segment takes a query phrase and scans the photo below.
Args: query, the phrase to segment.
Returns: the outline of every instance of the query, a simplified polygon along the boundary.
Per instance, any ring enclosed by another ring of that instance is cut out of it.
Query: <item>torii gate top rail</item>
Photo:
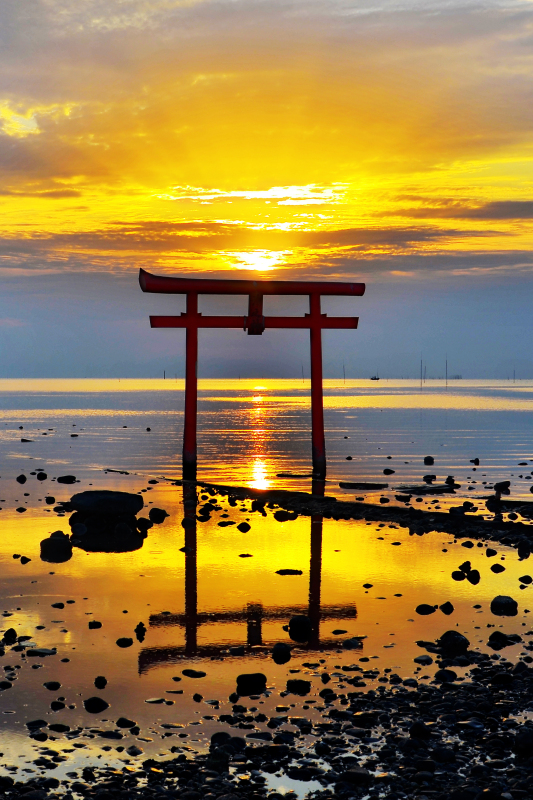
[[[196,446],[198,328],[229,328],[242,327],[250,335],[261,335],[266,328],[310,329],[311,350],[311,394],[313,475],[318,478],[325,479],[326,466],[323,409],[321,329],[356,329],[358,324],[358,317],[329,317],[321,313],[320,296],[362,296],[365,291],[365,283],[336,283],[322,282],[195,279],[176,277],[156,276],[140,269],[139,282],[144,293],[187,294],[187,311],[178,316],[150,316],[150,323],[152,328],[186,328],[186,373],[183,466],[183,478],[195,480],[197,459]],[[198,294],[233,295],[249,295],[248,316],[204,316],[198,312]],[[263,295],[309,295],[310,313],[303,316],[264,317],[263,312]]]

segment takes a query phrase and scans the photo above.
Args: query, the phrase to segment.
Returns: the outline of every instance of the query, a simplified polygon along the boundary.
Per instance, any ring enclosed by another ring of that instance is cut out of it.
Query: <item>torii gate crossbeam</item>
[[[322,329],[355,329],[358,325],[358,317],[329,317],[321,312],[321,296],[363,296],[366,284],[357,283],[302,282],[292,281],[258,281],[211,279],[192,279],[177,277],[155,276],[141,269],[139,279],[143,292],[187,295],[186,312],[178,316],[150,316],[151,328],[186,328],[186,366],[183,465],[183,477],[187,480],[195,480],[197,467],[197,384],[198,328],[242,328],[250,335],[260,335],[268,328],[310,329],[311,367],[312,462],[314,478],[325,479],[326,463],[323,406]],[[249,295],[248,316],[204,316],[198,312],[198,294],[225,295]],[[263,295],[309,295],[310,311],[302,317],[264,317],[263,312]]]

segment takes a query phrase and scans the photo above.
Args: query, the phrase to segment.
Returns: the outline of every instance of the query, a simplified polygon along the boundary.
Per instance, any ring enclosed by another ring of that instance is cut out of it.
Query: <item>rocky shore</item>
[[[230,695],[231,712],[219,714],[220,730],[212,735],[209,752],[200,754],[171,753],[163,759],[136,759],[121,768],[87,768],[63,781],[49,775],[56,766],[52,749],[43,760],[48,775],[21,782],[9,776],[0,777],[1,797],[37,800],[76,796],[106,800],[118,798],[178,798],[182,800],[280,800],[283,795],[268,787],[271,776],[286,776],[296,782],[302,797],[309,781],[309,798],[339,798],[460,800],[516,800],[533,797],[533,723],[523,717],[533,701],[533,658],[527,656],[514,665],[496,653],[488,654],[470,650],[467,640],[443,647],[444,636],[434,644],[439,668],[431,684],[389,673],[376,690],[362,691],[369,673],[358,664],[337,665],[334,672],[322,672],[319,682],[299,687],[297,695],[284,691],[275,715],[256,713],[261,694],[248,697]],[[460,678],[453,667],[469,667],[466,678]],[[314,705],[312,718],[304,712]],[[72,731],[67,738],[76,740],[77,733]],[[250,733],[259,724],[261,731]]]

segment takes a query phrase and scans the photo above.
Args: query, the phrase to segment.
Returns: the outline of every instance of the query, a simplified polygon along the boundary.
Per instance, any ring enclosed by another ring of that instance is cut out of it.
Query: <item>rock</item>
[[[60,689],[61,688],[61,684],[59,682],[55,681],[48,681],[43,684],[44,687],[50,691],[56,691]]]
[[[240,696],[247,696],[255,694],[260,694],[266,690],[266,676],[262,673],[245,673],[237,676],[237,694]]]
[[[57,479],[57,483],[62,484],[74,484],[76,481],[76,477],[73,475],[65,475],[63,476],[59,476]]]
[[[427,655],[422,655],[414,658],[414,662],[421,665],[428,666],[433,663],[433,660],[431,656]]]
[[[144,503],[141,495],[126,492],[122,492],[103,490],[89,490],[73,495],[70,501],[70,505],[74,511],[78,511],[84,514],[103,516],[112,516],[116,517],[125,516],[135,516],[143,507]]]
[[[277,571],[276,570],[276,574],[284,576],[291,575],[301,575],[304,573],[300,570],[292,569],[286,568],[288,569],[281,569]]]
[[[97,676],[94,681],[94,684],[97,689],[101,690],[105,689],[105,688],[107,684],[107,679],[103,676]]]
[[[458,570],[451,572],[451,576],[453,580],[458,581],[462,581],[466,579],[466,573],[462,571]]]
[[[497,574],[501,573],[505,571],[505,567],[501,564],[497,563],[493,564],[492,564],[490,568],[493,573]]]
[[[99,629],[102,627],[102,623],[100,621],[94,620],[90,620],[88,623],[88,628],[91,629]]]
[[[232,656],[244,656],[245,654],[245,649],[244,645],[239,646],[229,647],[229,654]]]
[[[497,616],[516,616],[518,612],[518,604],[514,599],[508,596],[503,596],[499,595],[492,600],[490,608],[492,613]]]
[[[309,617],[304,615],[299,615],[292,617],[289,623],[289,635],[292,640],[301,643],[308,642],[312,635],[313,630],[311,621]]]
[[[131,728],[135,727],[137,723],[134,721],[130,719],[124,717],[120,717],[116,722],[117,727],[122,728]]]
[[[501,631],[497,630],[490,635],[487,643],[492,649],[497,651],[522,641],[522,638],[517,634],[506,634]]]
[[[452,670],[448,669],[438,669],[435,674],[435,680],[440,683],[450,683],[454,682],[457,678],[457,673]]]
[[[50,563],[63,563],[71,559],[73,550],[72,544],[68,536],[61,531],[57,531],[47,538],[40,541],[40,556],[41,560]]]
[[[182,670],[182,674],[186,676],[187,677],[194,678],[196,679],[205,677],[207,673],[203,671],[191,669],[187,668],[187,669]]]
[[[17,482],[22,485],[26,483],[27,479],[28,478],[24,475],[22,474],[18,476],[17,475],[16,480]]]
[[[423,462],[425,466],[433,466],[434,464],[434,457],[430,456],[425,456]]]
[[[494,557],[496,554],[497,556],[497,550],[496,550],[492,548],[487,548],[485,552],[485,555],[488,557]]]
[[[430,484],[437,479],[437,476],[433,474],[425,474],[422,479],[425,483]]]
[[[272,658],[276,664],[280,665],[289,662],[291,658],[291,649],[287,644],[283,643],[276,643],[272,650]]]
[[[469,640],[463,635],[457,631],[453,630],[448,630],[437,641],[438,645],[444,653],[456,654],[458,655],[466,652],[470,644]]]
[[[133,639],[131,638],[126,637],[122,637],[116,640],[117,647],[118,646],[121,648],[127,648],[133,645]]]
[[[141,643],[144,641],[146,634],[147,629],[143,622],[142,621],[137,624],[134,630],[137,640]]]
[[[88,713],[95,714],[99,714],[104,712],[110,706],[106,701],[99,697],[94,696],[87,699],[83,701],[84,708]]]
[[[36,478],[37,480],[41,482],[47,480],[48,476],[46,472],[42,471],[41,471],[37,473]]]
[[[308,694],[311,690],[311,682],[306,680],[298,679],[287,679],[286,690],[293,694],[303,696]]]
[[[340,778],[343,782],[347,783],[353,786],[367,786],[370,782],[374,780],[374,776],[366,769],[358,766],[355,766],[341,773]]]
[[[51,607],[57,609],[64,609],[65,605],[65,604],[61,602],[58,602],[51,604]]]
[[[478,570],[476,569],[472,569],[468,574],[467,572],[466,578],[472,585],[476,585],[479,584],[480,580],[480,574]]]
[[[505,494],[510,494],[510,481],[500,481],[502,482],[495,483],[494,486],[494,490],[496,493]]]
[[[152,507],[149,512],[148,516],[150,521],[155,524],[160,524],[164,522],[164,520],[170,515],[164,510],[156,507]]]
[[[342,644],[343,648],[351,650],[356,649],[362,649],[363,645],[363,639],[367,637],[364,636],[360,637],[352,637],[346,640],[344,640]]]
[[[423,616],[429,615],[435,613],[436,608],[434,606],[426,604],[420,604],[415,608],[416,613]]]
[[[533,750],[533,729],[528,725],[522,724],[516,730],[512,747],[514,752],[521,757],[530,757]]]
[[[144,751],[136,745],[132,745],[126,749],[126,752],[129,756],[134,757],[141,755],[142,755]]]
[[[451,602],[448,601],[443,604],[439,606],[439,610],[446,615],[449,615],[453,613],[454,609],[454,607]]]
[[[383,471],[383,474],[386,475],[390,475],[395,474],[395,470],[389,468],[385,468]]]
[[[17,633],[14,628],[10,628],[5,631],[3,638],[3,642],[8,645],[14,645],[17,641]]]
[[[241,523],[237,525],[237,529],[243,533],[247,533],[251,528],[250,524],[246,522],[241,522]]]
[[[411,738],[426,740],[431,737],[431,733],[430,729],[426,726],[424,722],[420,720],[416,720],[410,727],[409,730],[409,734]]]

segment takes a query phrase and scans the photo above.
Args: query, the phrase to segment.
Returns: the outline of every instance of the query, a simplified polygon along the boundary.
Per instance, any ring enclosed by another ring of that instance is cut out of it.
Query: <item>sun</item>
[[[230,254],[234,257],[233,267],[242,269],[244,267],[252,270],[265,272],[277,268],[284,259],[285,255],[285,251],[253,250],[235,253]]]

